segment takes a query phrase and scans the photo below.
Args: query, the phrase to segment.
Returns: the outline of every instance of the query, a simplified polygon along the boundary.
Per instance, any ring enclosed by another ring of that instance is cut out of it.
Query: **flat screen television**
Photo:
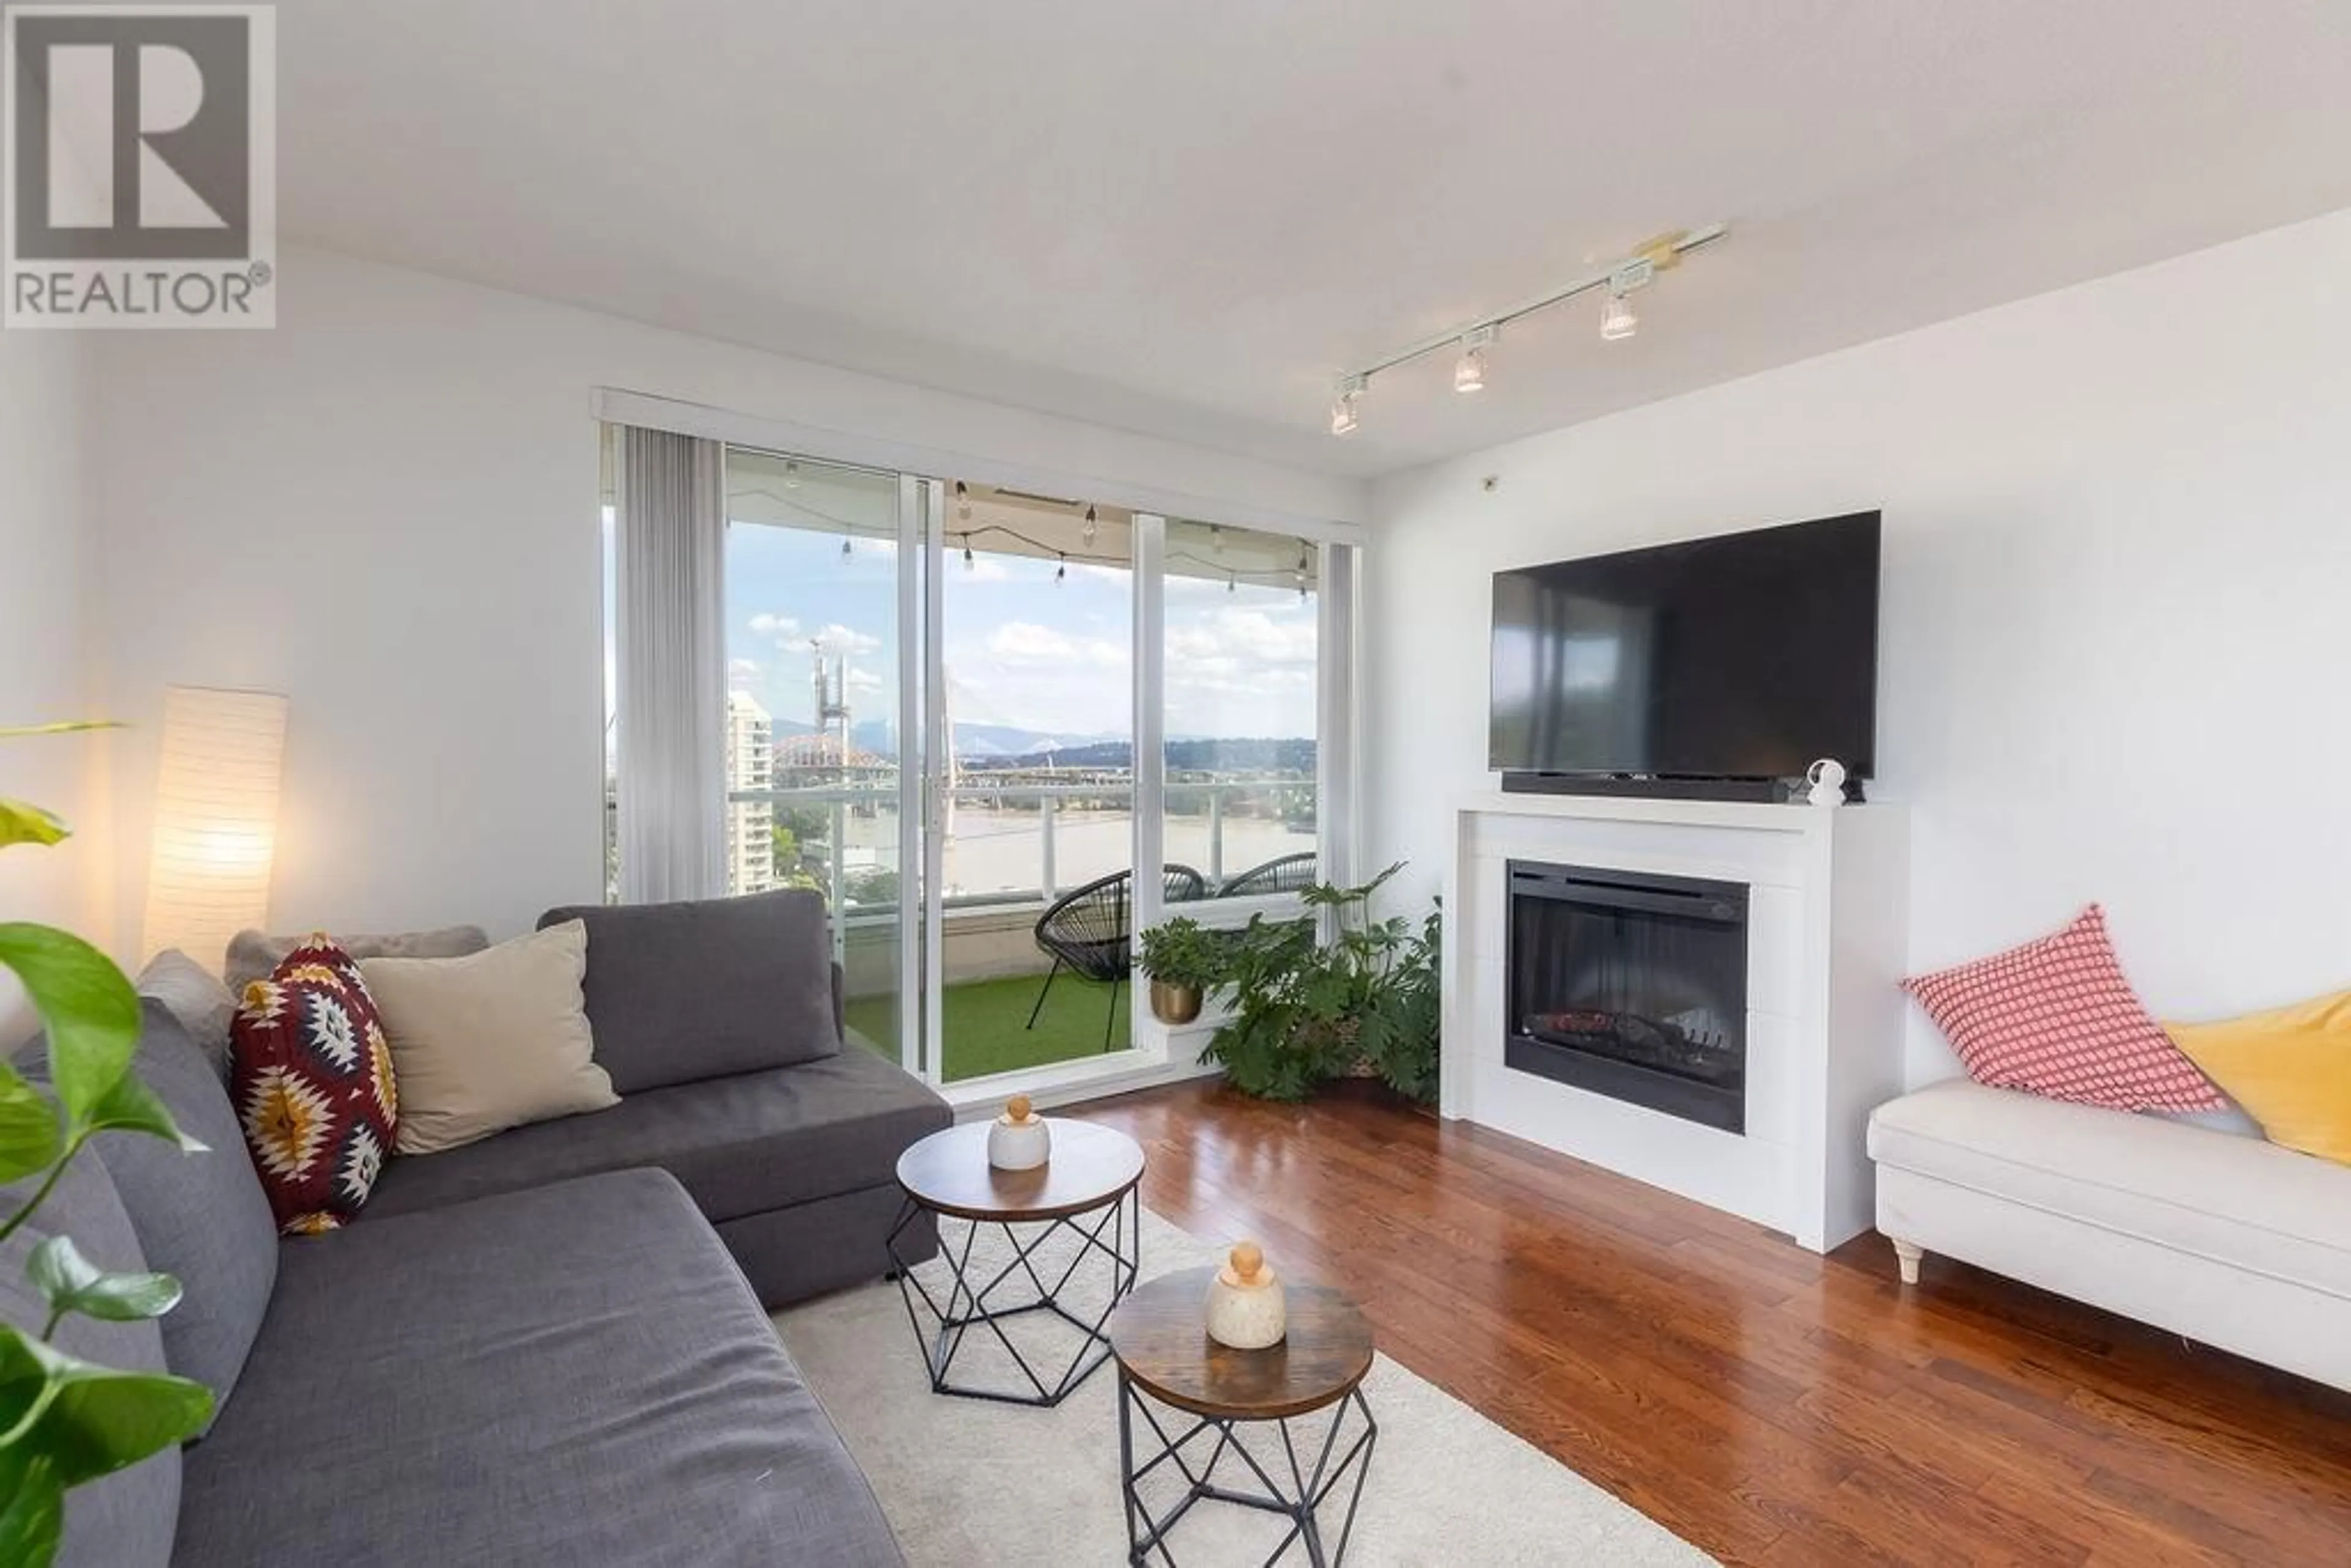
[[[1873,511],[1500,572],[1494,575],[1489,765],[1522,788],[1529,777],[1760,780],[1799,777],[1819,758],[1837,758],[1855,780],[1873,774],[1881,516]]]

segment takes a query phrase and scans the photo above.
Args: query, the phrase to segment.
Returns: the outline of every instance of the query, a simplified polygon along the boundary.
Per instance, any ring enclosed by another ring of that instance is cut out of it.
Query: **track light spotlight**
[[[1629,298],[1625,295],[1614,292],[1612,288],[1604,306],[1599,330],[1603,340],[1617,340],[1632,337],[1637,329],[1638,317]]]
[[[1454,371],[1453,385],[1457,392],[1469,393],[1482,390],[1487,383],[1488,349],[1499,337],[1499,329],[1489,326],[1472,329],[1460,339],[1460,353]]]
[[[1337,384],[1335,400],[1332,406],[1330,429],[1332,434],[1343,436],[1357,429],[1359,422],[1357,411],[1358,400],[1367,389],[1368,378],[1360,374],[1342,378]]]
[[[955,493],[956,500],[956,514],[958,521],[968,522],[971,517],[971,509],[967,485],[964,481],[958,480],[955,483]]]
[[[1085,510],[1081,533],[1082,540],[1090,546],[1095,542],[1098,535],[1097,511],[1094,505],[1089,504]]]
[[[1600,335],[1605,340],[1618,340],[1634,335],[1638,327],[1638,317],[1628,297],[1635,290],[1647,285],[1655,278],[1656,266],[1652,260],[1643,257],[1618,268],[1608,278],[1606,299],[1600,326]]]

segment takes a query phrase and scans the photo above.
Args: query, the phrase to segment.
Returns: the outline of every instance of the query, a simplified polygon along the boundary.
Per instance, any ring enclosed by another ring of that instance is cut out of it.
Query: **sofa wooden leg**
[[[1917,1244],[1897,1238],[1890,1239],[1896,1256],[1900,1281],[1905,1285],[1917,1285],[1919,1281],[1921,1262],[1925,1252]]]

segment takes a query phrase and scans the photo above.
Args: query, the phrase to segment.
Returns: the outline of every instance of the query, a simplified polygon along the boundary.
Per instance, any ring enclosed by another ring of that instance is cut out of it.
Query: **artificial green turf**
[[[1110,987],[1074,977],[1066,971],[1055,979],[1033,1030],[1024,1028],[1044,982],[1041,975],[956,984],[946,989],[943,1025],[945,1079],[951,1082],[1102,1054],[1104,1017],[1110,1010]],[[877,997],[850,999],[845,1007],[850,1030],[858,1042],[896,1060],[895,1051],[883,1042],[893,1039],[893,998]],[[1109,1050],[1123,1049],[1130,1041],[1130,1001],[1122,987]]]

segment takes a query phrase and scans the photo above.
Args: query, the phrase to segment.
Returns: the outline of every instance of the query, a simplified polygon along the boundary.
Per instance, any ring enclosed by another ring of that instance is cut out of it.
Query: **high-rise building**
[[[726,848],[728,892],[738,894],[768,892],[776,886],[773,833],[774,814],[771,801],[729,801],[726,810]],[[765,790],[772,788],[772,720],[767,711],[747,693],[737,691],[728,694],[725,744],[725,770],[727,791]]]

